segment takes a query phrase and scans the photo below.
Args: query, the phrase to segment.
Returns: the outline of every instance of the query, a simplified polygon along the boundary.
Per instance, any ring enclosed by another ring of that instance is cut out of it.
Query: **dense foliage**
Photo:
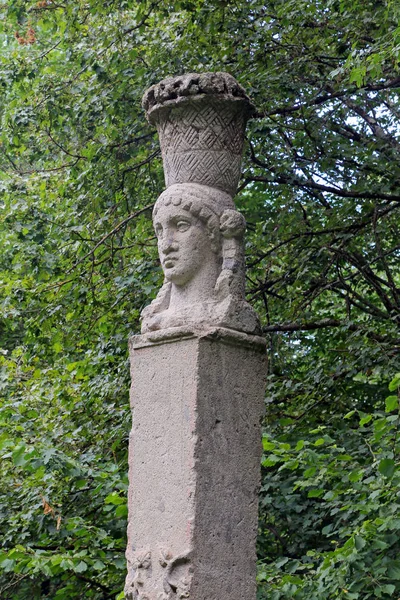
[[[0,5],[0,245],[0,598],[8,600],[34,599],[123,598],[127,475],[127,438],[129,429],[127,337],[139,329],[139,313],[155,294],[161,280],[151,223],[151,207],[164,185],[156,132],[146,124],[140,104],[144,89],[168,75],[191,71],[229,71],[244,85],[259,110],[250,125],[238,204],[248,220],[248,298],[260,312],[269,350],[269,361],[259,533],[259,600],[400,598],[399,438],[400,208],[399,100],[400,6],[391,0],[188,0],[184,1],[10,0]]]

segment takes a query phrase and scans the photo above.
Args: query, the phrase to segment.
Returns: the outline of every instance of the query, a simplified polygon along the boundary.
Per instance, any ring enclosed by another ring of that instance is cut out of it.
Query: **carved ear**
[[[208,238],[209,238],[212,251],[216,254],[220,254],[221,250],[220,227],[220,221],[216,214],[214,214],[209,211],[206,212],[208,213],[204,213],[202,221],[206,228]]]
[[[219,237],[215,231],[210,231],[209,234],[210,244],[212,251],[216,254],[220,253],[221,249],[221,245]]]
[[[220,218],[220,230],[224,238],[230,239],[231,238],[241,239],[243,237],[246,227],[246,222],[242,214],[237,211],[238,210],[226,209],[222,214]]]

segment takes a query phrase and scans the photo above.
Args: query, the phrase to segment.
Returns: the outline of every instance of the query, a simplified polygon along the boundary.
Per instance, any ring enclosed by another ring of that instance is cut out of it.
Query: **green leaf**
[[[385,403],[385,412],[388,413],[398,409],[399,405],[399,401],[397,396],[391,395],[386,398]]]
[[[400,373],[396,373],[395,377],[393,378],[389,384],[389,391],[393,391],[397,390],[400,386]]]
[[[5,571],[6,572],[10,572],[14,570],[15,564],[15,560],[10,559],[6,559],[2,561],[0,565],[1,569]]]
[[[115,513],[118,518],[125,518],[128,514],[128,508],[126,504],[122,504],[117,507]]]
[[[389,595],[393,595],[393,594],[396,590],[396,586],[392,584],[386,584],[381,587],[382,592],[388,593]]]
[[[106,568],[104,563],[100,560],[95,560],[93,564],[93,568],[97,570],[104,570]]]
[[[80,561],[79,563],[74,566],[74,571],[78,573],[80,573],[85,572],[88,568],[87,563],[83,561]]]
[[[289,558],[287,557],[283,557],[281,558],[275,562],[275,566],[278,568],[280,568],[284,565],[289,561]]]
[[[308,492],[308,497],[311,498],[316,498],[321,496],[324,494],[325,490],[321,489],[313,489]]]
[[[107,504],[120,505],[126,503],[126,499],[122,497],[117,493],[115,492],[110,493],[105,499],[105,503]]]
[[[378,468],[380,473],[385,476],[385,477],[390,478],[392,477],[394,473],[396,468],[395,463],[393,459],[387,459],[387,458],[381,460]]]
[[[359,551],[363,549],[365,547],[366,543],[365,539],[362,537],[358,535],[355,535],[354,537],[354,541],[356,549]]]
[[[359,422],[360,427],[361,427],[369,423],[372,419],[372,415],[370,414],[368,414],[361,418]]]
[[[360,481],[361,480],[363,475],[363,471],[361,470],[359,471],[354,471],[350,473],[349,477],[349,481],[354,482]]]
[[[25,445],[21,445],[15,449],[12,453],[12,457],[14,465],[17,466],[22,466],[26,464],[26,460],[25,453],[26,449]]]
[[[270,442],[267,438],[263,437],[262,441],[263,449],[266,451],[273,451],[275,448],[275,444]]]
[[[304,477],[307,478],[313,477],[316,473],[317,470],[316,467],[310,467],[304,471]]]
[[[356,411],[354,410],[353,410],[349,411],[349,412],[345,414],[344,419],[348,419],[352,417],[355,413]]]
[[[323,445],[325,442],[324,438],[320,438],[318,439],[314,442],[314,446],[318,446],[316,447]]]
[[[400,564],[398,563],[392,563],[388,568],[387,574],[389,578],[397,580],[400,580]]]

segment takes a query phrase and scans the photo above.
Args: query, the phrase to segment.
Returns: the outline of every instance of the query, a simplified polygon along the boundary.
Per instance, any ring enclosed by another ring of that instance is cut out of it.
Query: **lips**
[[[170,268],[174,267],[177,260],[177,258],[171,257],[167,257],[163,262],[164,267],[169,268]]]

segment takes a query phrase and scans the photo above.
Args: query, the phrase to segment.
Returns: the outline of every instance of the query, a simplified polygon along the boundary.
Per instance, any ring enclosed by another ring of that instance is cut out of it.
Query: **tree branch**
[[[50,130],[45,129],[46,132],[51,141],[63,152],[69,156],[73,158],[87,160],[87,158],[83,156],[74,154],[71,153],[67,150],[58,142],[54,139],[50,131]]]
[[[73,265],[70,269],[65,272],[68,274],[74,270],[77,266],[83,262],[88,258],[93,255],[96,250],[108,239],[119,231],[128,223],[133,219],[147,211],[153,208],[154,204],[150,204],[143,208],[130,215],[99,240],[92,249]]]
[[[91,579],[80,574],[75,573],[75,575],[78,579],[90,584],[92,586],[96,587],[106,594],[110,594],[111,590],[109,588],[102,584],[97,581],[95,581]]]
[[[153,159],[161,153],[161,149],[158,149],[155,151],[142,161],[132,166],[127,168],[122,171],[122,175],[124,176],[128,173],[138,169],[143,166],[149,163]]]
[[[309,331],[313,331],[330,327],[343,327],[351,331],[357,331],[365,333],[366,336],[383,343],[400,344],[400,338],[395,340],[389,339],[387,337],[367,331],[354,323],[352,323],[335,319],[326,318],[318,321],[302,323],[294,322],[285,323],[266,326],[262,328],[263,333],[288,332]]]
[[[291,106],[284,106],[278,107],[269,112],[267,111],[255,114],[255,118],[260,119],[277,115],[289,115],[293,113],[313,106],[317,106],[333,100],[357,93],[363,90],[368,91],[378,91],[398,87],[400,87],[400,76],[393,79],[383,82],[380,84],[369,84],[359,88],[355,87],[335,92],[329,92],[323,95],[319,95],[307,102],[295,104]]]
[[[270,178],[261,176],[245,176],[245,183],[253,182],[274,183],[287,185],[291,185],[302,188],[309,188],[318,190],[346,198],[362,199],[381,200],[400,202],[400,195],[396,195],[384,193],[361,191],[352,191],[327,185],[320,184],[311,179],[312,180],[301,180],[292,176],[281,175]],[[268,168],[266,164],[263,168]],[[259,167],[262,165],[257,163]]]

